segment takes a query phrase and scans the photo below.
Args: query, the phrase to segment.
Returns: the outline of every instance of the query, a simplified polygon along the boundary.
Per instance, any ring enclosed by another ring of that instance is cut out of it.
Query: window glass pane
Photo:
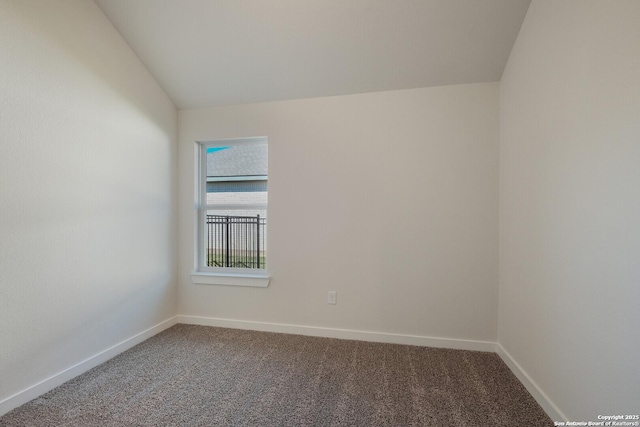
[[[267,205],[267,192],[208,192],[206,201],[207,205],[219,204],[248,205],[256,205],[260,204]]]
[[[267,182],[268,147],[264,138],[264,142],[247,144],[243,142],[232,141],[204,147],[206,158],[206,192],[203,197],[204,204],[209,208],[204,215],[201,232],[204,240],[201,262],[204,268],[266,269],[267,227],[266,207],[268,198]]]
[[[207,177],[218,178],[228,178],[251,177],[267,177],[267,144],[260,144],[258,145],[217,146],[207,148]]]
[[[224,210],[212,209],[206,211],[206,217],[205,258],[204,262],[207,267],[255,268],[266,269],[267,225],[266,210]]]

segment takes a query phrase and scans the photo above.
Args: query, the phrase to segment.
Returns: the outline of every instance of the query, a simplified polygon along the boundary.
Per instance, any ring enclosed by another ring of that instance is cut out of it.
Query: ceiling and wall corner
[[[114,25],[180,109],[251,103],[471,83],[499,81],[511,49],[531,0],[349,0],[300,1],[296,0],[258,1],[244,0],[191,0],[187,2],[162,0],[95,0]]]

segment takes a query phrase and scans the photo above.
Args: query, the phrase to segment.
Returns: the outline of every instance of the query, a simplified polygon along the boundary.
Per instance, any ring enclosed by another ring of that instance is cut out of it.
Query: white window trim
[[[253,145],[268,144],[267,136],[246,138],[225,139],[212,141],[197,141],[197,161],[198,169],[196,187],[197,200],[195,206],[195,224],[196,238],[194,252],[195,257],[194,264],[195,270],[191,275],[192,282],[196,284],[257,287],[268,287],[270,280],[270,276],[267,269],[218,268],[205,266],[202,254],[204,250],[204,236],[201,230],[207,206],[205,198],[206,196],[201,187],[207,183],[206,170],[206,149],[211,147],[233,145]]]
[[[270,277],[268,274],[245,274],[223,273],[213,273],[195,272],[191,274],[192,282],[196,284],[218,285],[229,286],[264,287],[263,288],[269,287]]]

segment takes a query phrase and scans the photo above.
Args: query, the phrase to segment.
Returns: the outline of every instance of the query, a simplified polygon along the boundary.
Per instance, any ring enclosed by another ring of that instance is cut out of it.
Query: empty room
[[[640,0],[0,0],[0,426],[640,426]]]

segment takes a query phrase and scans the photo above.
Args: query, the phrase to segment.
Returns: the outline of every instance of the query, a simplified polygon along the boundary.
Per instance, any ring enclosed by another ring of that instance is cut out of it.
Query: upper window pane
[[[248,179],[252,177],[266,177],[268,172],[267,157],[267,144],[261,144],[259,145],[243,145],[211,147],[207,147],[207,177],[218,178],[231,178],[240,179],[244,177]]]

